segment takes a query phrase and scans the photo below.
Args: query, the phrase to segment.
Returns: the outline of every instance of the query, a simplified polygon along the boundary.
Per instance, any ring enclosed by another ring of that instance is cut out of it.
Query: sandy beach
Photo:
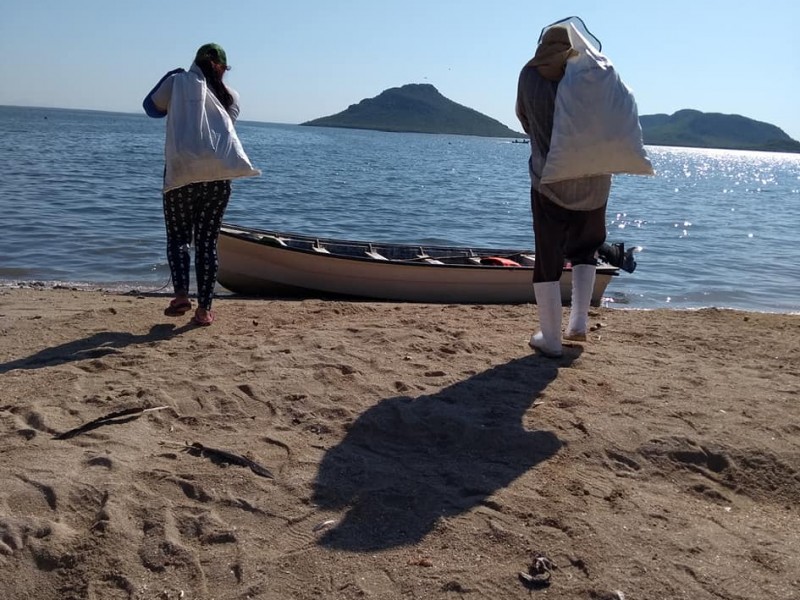
[[[593,310],[590,340],[568,346],[562,360],[533,355],[526,342],[536,323],[536,306],[423,305],[349,301],[217,299],[218,321],[206,329],[161,314],[169,297],[37,288],[0,290],[0,599],[127,599],[471,599],[546,598],[596,600],[739,600],[800,598],[800,316],[716,310],[664,311]]]

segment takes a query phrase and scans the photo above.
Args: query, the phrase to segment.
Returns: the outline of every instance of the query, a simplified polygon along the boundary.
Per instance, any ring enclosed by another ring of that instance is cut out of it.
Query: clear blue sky
[[[776,125],[800,141],[800,3],[795,0],[663,0],[659,2],[619,0],[576,1],[504,0],[241,0],[231,2],[148,0],[0,0],[0,104],[62,107],[138,112],[143,97],[167,69],[190,66],[196,47],[213,40],[225,47],[232,68],[227,80],[242,96],[242,119],[293,124],[338,112],[385,89],[409,83],[432,83],[445,96],[520,130],[513,109],[518,71],[533,53],[541,27],[569,15],[581,16],[636,97],[640,114],[671,113],[684,108],[741,115]]]

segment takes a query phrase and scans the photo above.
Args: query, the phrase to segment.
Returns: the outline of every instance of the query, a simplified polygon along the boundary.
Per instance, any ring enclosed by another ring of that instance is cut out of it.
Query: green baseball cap
[[[207,59],[222,64],[223,66],[227,66],[227,61],[226,54],[223,48],[217,44],[213,43],[208,43],[200,47],[197,52],[195,58],[195,63],[203,59]]]

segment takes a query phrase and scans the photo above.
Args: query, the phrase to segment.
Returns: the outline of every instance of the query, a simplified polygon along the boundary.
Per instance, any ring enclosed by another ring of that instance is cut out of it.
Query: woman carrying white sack
[[[571,263],[572,275],[571,309],[564,340],[586,341],[588,316],[596,270],[596,252],[606,239],[606,210],[613,173],[654,174],[644,151],[636,104],[630,91],[622,82],[608,59],[577,28],[584,28],[581,20],[572,17],[546,27],[540,36],[535,56],[522,68],[518,83],[516,113],[531,142],[529,165],[535,250],[533,282],[541,329],[529,341],[530,347],[548,357],[562,357],[562,301],[559,282],[567,260]]]
[[[229,68],[225,51],[218,44],[205,44],[199,48],[189,71],[177,69],[166,74],[146,97],[142,105],[147,115],[156,118],[167,116],[163,197],[163,206],[167,238],[167,254],[175,296],[163,313],[168,316],[181,316],[193,308],[189,297],[190,260],[189,249],[194,242],[198,306],[192,319],[193,324],[207,326],[213,323],[215,316],[211,309],[218,268],[217,241],[223,218],[231,193],[231,179],[261,174],[251,164],[242,147],[234,128],[234,123],[239,114],[239,95],[222,81]]]

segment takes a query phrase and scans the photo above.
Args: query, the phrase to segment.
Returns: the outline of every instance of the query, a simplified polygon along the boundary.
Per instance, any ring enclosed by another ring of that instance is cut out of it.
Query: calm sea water
[[[443,135],[403,134],[243,122],[236,127],[252,162],[264,171],[262,177],[236,181],[225,221],[244,225],[351,239],[529,248],[533,246],[527,175],[528,145],[497,139]],[[0,107],[0,285],[39,281],[125,290],[158,290],[168,282],[160,192],[163,163],[164,122],[139,115],[52,109]],[[657,173],[655,177],[615,176],[608,212],[609,240],[642,247],[634,274],[622,273],[608,288],[608,305],[635,308],[693,308],[710,306],[772,312],[800,312],[800,155],[649,147],[649,153]]]

